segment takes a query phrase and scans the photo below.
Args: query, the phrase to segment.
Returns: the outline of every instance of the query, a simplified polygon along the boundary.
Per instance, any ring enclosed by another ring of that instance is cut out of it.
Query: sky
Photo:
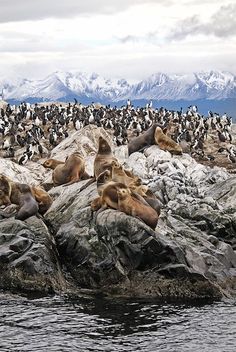
[[[124,78],[131,82],[138,81],[158,72],[183,74],[208,70],[221,70],[236,73],[236,0],[101,0],[0,0],[0,77],[6,78],[19,76],[31,79],[40,79],[55,71],[81,71],[89,73],[95,72],[109,78]]]

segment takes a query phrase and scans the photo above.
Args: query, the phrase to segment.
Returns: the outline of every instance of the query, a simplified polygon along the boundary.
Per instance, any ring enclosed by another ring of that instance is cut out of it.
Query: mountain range
[[[105,104],[112,103],[121,103],[130,98],[132,102],[143,102],[151,100],[169,102],[178,102],[182,101],[189,105],[195,101],[200,101],[217,102],[229,100],[235,102],[236,96],[236,76],[230,72],[222,71],[215,71],[201,72],[189,74],[173,74],[157,73],[137,83],[132,84],[123,78],[118,80],[105,78],[95,73],[89,74],[81,72],[70,72],[56,71],[43,79],[37,80],[31,80],[26,78],[0,79],[0,89],[3,89],[4,99],[11,102],[30,101],[28,102],[51,101],[73,101],[74,97],[80,102],[85,104],[98,101]]]
[[[123,79],[115,80],[104,78],[95,73],[87,74],[80,72],[67,72],[57,71],[43,79],[37,80],[31,80],[24,78],[19,78],[12,80],[0,80],[0,87],[4,88],[4,99],[26,100],[32,98],[46,100],[64,100],[71,96],[80,99],[89,99],[110,102],[118,101],[128,99],[153,99],[178,100],[215,99],[219,100],[229,98],[236,98],[236,76],[229,72],[213,71],[181,75],[169,75],[162,73],[157,73],[152,75],[146,79],[134,84],[130,84],[127,80]]]

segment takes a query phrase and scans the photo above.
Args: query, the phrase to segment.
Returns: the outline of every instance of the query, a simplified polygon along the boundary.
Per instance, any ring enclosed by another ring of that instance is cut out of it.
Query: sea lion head
[[[118,198],[121,200],[126,199],[131,193],[130,189],[126,187],[120,187],[117,191]]]
[[[46,168],[50,168],[51,167],[51,163],[50,159],[46,160],[42,163],[42,167],[43,166]]]
[[[99,138],[99,144],[98,153],[102,154],[111,153],[111,148],[107,141],[101,136]]]
[[[107,182],[111,180],[111,171],[107,169],[108,170],[106,170],[100,174],[99,175],[97,179],[97,184],[102,184]]]
[[[164,134],[162,128],[160,127],[156,127],[155,132],[155,134],[162,135],[160,134]]]
[[[123,170],[123,166],[117,161],[113,160],[111,164],[112,165],[112,169],[113,171],[116,170]]]

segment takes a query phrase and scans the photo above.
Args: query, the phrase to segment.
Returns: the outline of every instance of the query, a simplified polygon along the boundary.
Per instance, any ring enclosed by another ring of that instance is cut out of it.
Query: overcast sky
[[[29,78],[43,78],[48,74],[58,70],[96,72],[106,77],[119,78],[125,78],[132,81],[140,80],[155,72],[178,73],[187,73],[213,69],[229,71],[236,74],[236,0],[104,0],[0,0],[0,73],[1,77],[23,76]]]

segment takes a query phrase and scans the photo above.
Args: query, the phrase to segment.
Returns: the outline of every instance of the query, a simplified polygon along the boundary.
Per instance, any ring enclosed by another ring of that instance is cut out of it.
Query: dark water
[[[75,301],[59,297],[51,297],[32,299],[0,293],[0,351],[44,351],[128,351],[146,351],[150,352],[163,351],[168,352],[172,351],[217,352],[236,352],[236,302],[219,302],[194,305],[182,304],[159,304],[154,301],[145,301],[113,299],[83,298]]]

